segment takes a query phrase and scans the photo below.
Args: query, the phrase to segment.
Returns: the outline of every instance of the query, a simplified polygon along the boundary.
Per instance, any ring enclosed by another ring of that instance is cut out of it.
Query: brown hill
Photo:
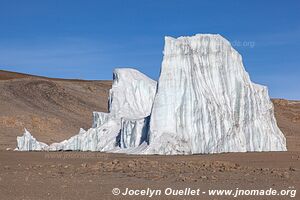
[[[79,128],[82,127],[86,129],[91,127],[92,119],[92,111],[107,111],[108,96],[108,92],[111,87],[111,81],[92,81],[76,80],[56,79],[11,72],[0,70],[0,149],[13,148],[16,146],[16,136],[21,135],[25,127],[31,131],[34,136],[39,140],[49,143],[60,141],[78,133]]]
[[[108,92],[111,87],[112,81],[94,81],[55,79],[0,70],[0,149],[13,148],[16,146],[16,136],[21,135],[25,127],[39,140],[48,143],[57,142],[76,134],[81,127],[87,129],[91,127],[92,119],[92,111],[107,111]],[[289,151],[300,151],[300,101],[291,101],[280,99],[274,99],[275,115],[279,126],[284,133],[287,139]]]
[[[300,151],[300,101],[293,101],[281,99],[273,99],[274,106],[275,110],[275,116],[277,120],[277,124],[284,134],[286,136],[287,142],[288,151]]]

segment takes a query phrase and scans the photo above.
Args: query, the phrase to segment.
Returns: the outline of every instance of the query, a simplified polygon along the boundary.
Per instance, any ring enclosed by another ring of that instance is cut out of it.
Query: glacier
[[[22,151],[36,151],[47,150],[48,146],[48,145],[42,142],[39,142],[33,137],[29,131],[28,131],[25,127],[23,136],[18,136],[17,139],[17,150]]]
[[[108,106],[109,113],[99,112],[93,112],[93,127],[86,131],[81,129],[78,134],[67,140],[49,145],[39,142],[26,130],[23,136],[17,138],[17,151],[53,151],[66,150],[97,151],[136,154],[162,154],[166,155],[187,154],[201,154],[231,152],[274,151],[286,151],[286,139],[278,127],[274,115],[274,109],[269,97],[267,87],[252,83],[248,74],[244,68],[241,55],[232,47],[229,41],[217,34],[198,34],[194,36],[174,38],[170,37],[165,37],[164,55],[159,79],[157,82],[138,71],[130,68],[119,68],[114,70],[112,88],[109,93]]]
[[[190,37],[180,37],[176,39],[169,37],[165,38],[164,56],[156,95],[151,115],[149,136],[150,140],[149,153],[175,154],[188,152],[193,154],[200,153],[242,152],[251,151],[286,151],[286,144],[284,136],[277,126],[274,114],[273,105],[269,98],[267,88],[263,86],[252,83],[244,68],[241,55],[234,49],[226,39],[219,35],[203,34]],[[171,138],[167,144],[158,142]],[[178,149],[179,140],[182,144]]]
[[[73,151],[115,151],[125,147],[135,147],[147,141],[149,118],[156,90],[157,83],[140,72],[134,69],[126,68],[116,68],[113,73],[113,83],[109,93],[109,113],[99,112],[93,112],[93,121],[92,128],[86,131],[80,128],[79,134],[61,142],[48,145],[42,143],[42,149],[36,139],[32,137],[30,133],[26,130],[22,137],[18,137],[16,150],[25,151],[43,150],[52,151],[70,150]],[[30,144],[33,142],[37,145],[23,145],[23,143]]]

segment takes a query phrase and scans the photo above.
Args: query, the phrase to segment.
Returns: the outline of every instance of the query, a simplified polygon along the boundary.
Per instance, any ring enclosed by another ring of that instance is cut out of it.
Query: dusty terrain
[[[127,187],[131,189],[156,189],[175,188],[180,189],[189,188],[198,189],[208,192],[208,189],[252,189],[259,190],[272,188],[278,190],[297,190],[300,186],[300,163],[299,152],[271,153],[242,153],[211,155],[173,156],[132,156],[116,154],[77,152],[54,152],[50,153],[42,152],[0,152],[0,183],[1,199],[24,199],[28,200],[51,199],[150,199],[145,196],[112,196],[112,188],[119,188],[123,193]],[[152,199],[232,199],[234,196],[210,196],[205,194],[198,196],[168,196],[164,195],[152,197]],[[255,197],[240,196],[235,199],[292,199],[291,196],[271,196]],[[293,199],[299,199],[298,193]]]
[[[280,99],[277,99],[273,100],[275,111],[275,116],[277,120],[277,123],[279,127],[282,131],[286,137],[287,141],[287,146],[289,151],[300,151],[300,101],[291,101]]]
[[[30,200],[43,199],[149,199],[149,196],[134,196],[112,195],[112,188],[119,188],[123,193],[127,187],[131,189],[160,189],[163,193],[165,188],[182,189],[188,188],[197,189],[207,193],[199,196],[167,196],[163,194],[150,198],[154,199],[279,199],[300,199],[299,193],[294,195],[256,196],[240,196],[236,198],[232,195],[208,196],[208,189],[245,189],[266,190],[270,189],[295,191],[300,189],[300,101],[273,100],[278,124],[287,138],[288,152],[266,153],[236,153],[212,155],[172,156],[132,156],[120,154],[114,154],[83,152],[21,152],[5,151],[6,148],[14,148],[16,144],[16,136],[22,134],[22,129],[26,126],[37,139],[48,143],[61,140],[77,133],[80,127],[87,128],[91,126],[92,116],[92,110],[105,111],[107,107],[107,95],[112,81],[89,81],[52,79],[0,71],[0,195],[0,199],[26,199]]]
[[[108,98],[108,92],[111,87],[111,81],[91,81],[73,80],[53,79],[3,71],[0,70],[0,149],[15,148],[16,144],[16,136],[23,134],[25,127],[39,140],[49,143],[57,142],[67,138],[78,133],[81,127],[85,129],[90,128],[92,124],[92,111],[107,111]]]

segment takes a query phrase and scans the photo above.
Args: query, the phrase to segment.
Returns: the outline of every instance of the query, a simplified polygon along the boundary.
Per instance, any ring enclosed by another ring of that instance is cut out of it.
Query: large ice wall
[[[142,154],[187,154],[233,152],[260,151],[286,151],[286,145],[285,138],[277,126],[274,114],[274,110],[266,87],[251,82],[250,78],[243,65],[241,55],[232,47],[228,41],[219,35],[205,34],[199,34],[191,37],[165,38],[164,56],[159,81],[157,83],[136,70],[127,68],[114,70],[113,77],[113,83],[109,98],[109,113],[94,112],[93,127],[87,131],[81,130],[79,134],[59,143],[48,145],[38,142],[26,131],[23,137],[18,137],[18,150],[54,150],[108,151],[112,152]]]
[[[150,146],[148,152],[153,153],[173,154],[182,153],[196,153],[242,152],[251,151],[282,151],[286,150],[285,138],[277,126],[274,116],[273,105],[269,99],[267,87],[252,83],[243,65],[241,55],[232,47],[228,41],[219,35],[201,34],[191,37],[165,38],[164,56],[156,95],[151,115],[150,128]],[[160,142],[168,140],[172,138],[167,144]],[[181,148],[183,152],[178,152]]]

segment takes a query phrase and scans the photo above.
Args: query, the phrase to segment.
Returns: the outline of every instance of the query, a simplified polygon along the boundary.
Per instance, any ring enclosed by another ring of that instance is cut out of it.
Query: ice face
[[[199,34],[191,37],[165,38],[164,55],[160,77],[157,83],[136,70],[127,68],[114,70],[114,79],[109,98],[109,113],[94,112],[93,128],[86,131],[81,130],[79,134],[65,141],[48,146],[38,142],[28,133],[22,137],[18,137],[18,150],[69,150],[117,152],[139,154],[187,154],[233,152],[260,151],[286,151],[286,142],[284,136],[277,126],[274,114],[273,105],[270,100],[266,87],[252,83],[243,65],[241,55],[232,47],[228,41],[219,35],[205,34]]]
[[[28,129],[25,129],[23,135],[24,136],[21,136],[17,137],[17,149],[15,150],[24,151],[38,151],[47,150],[48,146],[47,144],[40,142],[37,141],[27,130]]]
[[[173,154],[174,149],[179,149],[178,145],[180,141],[184,150],[188,145],[190,153],[211,153],[257,151],[282,151],[286,150],[285,138],[277,126],[274,116],[273,109],[266,87],[252,83],[247,72],[245,71],[240,54],[232,48],[229,42],[219,35],[202,34],[190,37],[182,37],[175,39],[170,37],[166,37],[163,62],[150,122],[150,152]],[[166,140],[166,136],[177,138],[166,145],[157,141]]]
[[[120,147],[123,148],[128,148],[137,147],[143,143],[148,143],[148,135],[149,121],[150,117],[145,117],[147,118],[137,119],[135,120],[123,118],[121,122],[120,141]]]
[[[122,148],[136,147],[145,142],[147,143],[149,122],[149,117],[151,110],[156,90],[156,81],[149,78],[135,69],[124,68],[122,69],[114,69],[114,78],[112,88],[110,91],[109,102],[109,113],[97,112],[93,112],[93,123],[92,128],[86,131],[81,128],[80,133],[72,137],[59,143],[54,143],[49,146],[47,145],[41,147],[41,143],[37,142],[27,131],[22,137],[18,137],[18,146],[17,150],[31,151],[32,150],[46,150],[51,151],[68,150],[91,151],[108,151],[119,150]],[[22,144],[24,140],[26,144]]]
[[[114,81],[112,87],[110,91],[110,100],[109,111],[113,118],[141,119],[150,115],[151,110],[156,91],[156,81],[149,78],[145,75],[134,69],[126,68],[121,69],[119,68],[114,70]]]
[[[95,128],[100,126],[108,121],[109,117],[109,113],[99,112],[94,111],[93,114],[93,123],[92,128]]]

